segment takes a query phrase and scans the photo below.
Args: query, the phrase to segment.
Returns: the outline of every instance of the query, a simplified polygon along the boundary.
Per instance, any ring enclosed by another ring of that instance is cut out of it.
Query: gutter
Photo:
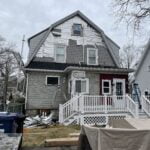
[[[23,69],[26,71],[44,72],[48,72],[61,73],[66,73],[73,70],[81,70],[88,71],[103,72],[109,72],[118,73],[116,72],[123,73],[131,73],[135,71],[132,69],[118,68],[101,68],[87,67],[80,67],[70,66],[68,67],[67,67],[63,70],[55,70],[41,69],[27,68]]]
[[[40,69],[28,68],[24,68],[25,71],[29,71],[42,72],[51,72],[56,73],[54,72],[59,73],[63,73],[65,71],[61,70],[63,71],[57,70],[52,70],[44,69]]]

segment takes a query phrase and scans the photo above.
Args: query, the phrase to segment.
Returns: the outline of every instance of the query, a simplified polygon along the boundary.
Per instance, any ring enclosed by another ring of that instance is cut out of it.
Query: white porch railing
[[[130,96],[126,95],[127,108],[130,113],[136,118],[140,117],[139,116],[139,113],[138,104],[134,101],[133,100]]]
[[[60,104],[59,109],[59,122],[62,123],[66,120],[72,117],[76,114],[95,114],[99,113],[103,114],[112,113],[125,113],[130,112],[133,116],[137,118],[138,116],[138,106],[128,95],[120,96],[102,96],[96,95],[98,96],[92,95],[82,95],[74,97],[72,99],[68,101],[64,104]]]
[[[80,105],[82,109],[81,110],[82,113],[89,113],[89,112],[93,113],[100,112],[104,113],[113,112],[122,112],[127,111],[125,99],[125,96],[97,96],[83,95],[82,98],[82,102],[80,104],[82,105]]]
[[[149,117],[150,115],[150,96],[148,97],[149,96],[145,97],[147,96],[142,96],[142,108]]]
[[[62,123],[67,119],[68,119],[72,116],[76,114],[79,110],[79,100],[81,99],[81,95],[79,95],[72,98],[72,99],[63,104],[60,104],[59,107],[59,122]]]

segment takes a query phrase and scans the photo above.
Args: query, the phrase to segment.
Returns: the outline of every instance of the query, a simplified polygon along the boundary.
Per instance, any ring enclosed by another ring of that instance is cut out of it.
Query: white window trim
[[[107,95],[111,94],[111,80],[102,80],[102,93],[103,95]],[[104,90],[104,82],[109,82],[109,93],[105,93]]]
[[[60,76],[54,76],[46,75],[45,81],[45,85],[50,86],[48,85],[53,86],[59,86],[60,84]],[[47,78],[49,77],[57,77],[58,79],[58,84],[47,84]]]
[[[75,84],[77,80],[86,81],[87,86],[86,87],[86,92],[82,92],[79,94],[88,94],[89,92],[89,79],[87,78],[77,78],[79,79],[74,79],[74,83],[73,86],[74,84],[73,89],[74,93],[77,94],[76,92],[76,88],[75,90],[76,86]]]
[[[98,49],[94,48],[87,48],[87,64],[90,65],[98,65]],[[96,51],[96,64],[90,64],[89,61],[89,50],[91,50],[91,49]]]
[[[66,61],[66,45],[58,43],[57,43],[55,44],[54,45],[54,58],[55,62],[61,63],[65,63]],[[56,50],[57,46],[63,46],[65,51],[64,56],[65,54],[64,59],[64,60],[65,61],[61,62],[56,61]]]

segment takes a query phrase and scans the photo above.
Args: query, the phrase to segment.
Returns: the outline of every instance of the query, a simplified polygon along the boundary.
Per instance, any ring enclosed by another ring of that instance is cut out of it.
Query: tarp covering
[[[150,131],[150,119],[135,119],[131,118],[133,119],[115,119],[110,121],[109,125],[113,128],[120,128],[135,129],[149,129]]]
[[[150,130],[140,130],[135,129],[131,126],[130,125],[128,126],[126,121],[125,126],[127,125],[129,128],[130,129],[116,128],[101,128],[85,126],[82,126],[81,132],[79,140],[79,150],[150,150]]]

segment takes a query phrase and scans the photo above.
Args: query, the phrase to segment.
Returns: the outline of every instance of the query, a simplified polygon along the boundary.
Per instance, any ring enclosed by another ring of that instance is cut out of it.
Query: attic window
[[[72,29],[72,34],[76,36],[82,36],[83,30],[82,25],[80,24],[73,24]]]

